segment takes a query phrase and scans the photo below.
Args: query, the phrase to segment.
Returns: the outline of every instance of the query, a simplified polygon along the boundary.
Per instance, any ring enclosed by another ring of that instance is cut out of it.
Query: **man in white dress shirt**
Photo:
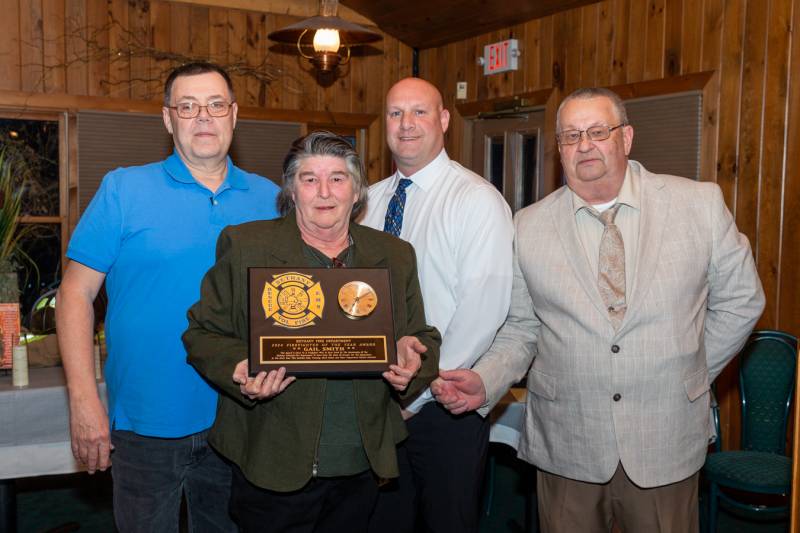
[[[360,223],[392,233],[415,245],[427,323],[436,326],[443,334],[440,361],[441,369],[470,368],[489,347],[509,308],[512,279],[512,247],[513,233],[510,209],[499,192],[486,180],[448,158],[444,145],[444,135],[449,123],[449,113],[443,106],[441,94],[432,84],[417,78],[407,78],[392,86],[386,97],[386,139],[398,169],[394,175],[370,187],[367,213]],[[469,533],[477,531],[480,491],[488,445],[489,423],[475,413],[453,416],[434,400],[428,389],[405,408],[410,437],[399,446],[400,480],[383,488],[370,525],[370,532],[411,532],[424,523],[424,531]]]

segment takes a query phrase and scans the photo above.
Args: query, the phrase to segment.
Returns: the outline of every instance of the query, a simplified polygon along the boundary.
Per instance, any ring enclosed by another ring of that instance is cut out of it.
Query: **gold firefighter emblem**
[[[264,309],[266,318],[273,318],[275,325],[293,329],[314,325],[314,319],[322,316],[324,305],[324,297],[321,285],[313,280],[311,276],[296,272],[288,272],[281,274],[273,275],[273,281],[265,284],[262,296],[262,305]]]

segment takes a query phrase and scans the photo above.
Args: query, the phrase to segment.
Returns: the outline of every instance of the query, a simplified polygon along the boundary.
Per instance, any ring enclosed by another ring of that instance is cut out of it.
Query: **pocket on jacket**
[[[542,398],[552,401],[556,399],[556,385],[555,380],[553,377],[531,368],[529,371],[528,379],[527,383],[529,391]]]
[[[689,376],[684,382],[685,388],[689,401],[693,402],[710,389],[708,371],[706,367]]]

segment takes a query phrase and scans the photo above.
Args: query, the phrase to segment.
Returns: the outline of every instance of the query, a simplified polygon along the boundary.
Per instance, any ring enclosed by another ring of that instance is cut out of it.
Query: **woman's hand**
[[[410,336],[405,336],[397,341],[397,365],[389,365],[389,370],[383,373],[383,377],[389,382],[395,390],[404,391],[410,382],[420,369],[421,365],[421,354],[427,352],[427,347],[419,341],[416,337]]]
[[[254,377],[248,376],[248,360],[242,360],[236,366],[233,375],[233,381],[239,385],[242,394],[252,400],[262,400],[269,399],[283,392],[290,384],[296,380],[295,376],[286,377],[286,371],[284,367],[269,372],[261,371]]]

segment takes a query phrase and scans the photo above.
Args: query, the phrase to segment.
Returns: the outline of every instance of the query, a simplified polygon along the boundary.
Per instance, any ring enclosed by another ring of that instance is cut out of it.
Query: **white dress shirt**
[[[489,347],[508,313],[513,273],[512,266],[513,228],[509,206],[492,184],[449,158],[443,150],[432,162],[411,176],[403,176],[400,171],[370,187],[366,214],[360,223],[382,231],[388,205],[401,178],[411,179],[413,183],[406,189],[406,200],[400,237],[415,247],[427,323],[434,326],[441,332],[443,339],[440,354],[440,369],[470,368]],[[406,408],[414,412],[433,399],[429,389]]]

